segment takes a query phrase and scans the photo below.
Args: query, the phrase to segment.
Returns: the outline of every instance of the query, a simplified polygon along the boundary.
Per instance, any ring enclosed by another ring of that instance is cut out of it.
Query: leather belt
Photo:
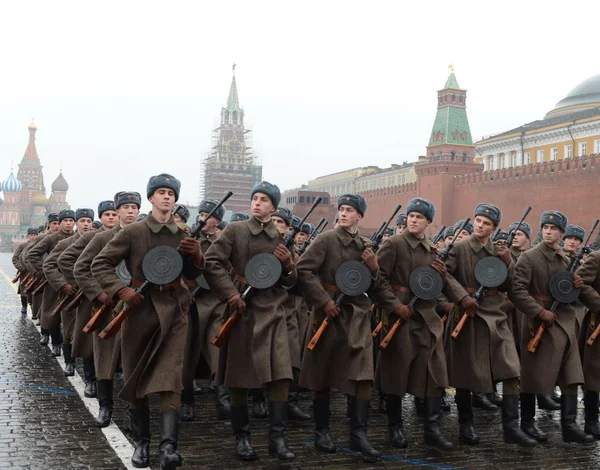
[[[531,295],[534,299],[538,301],[549,302],[553,301],[553,298],[548,296],[536,295]]]
[[[395,284],[391,284],[390,287],[395,291],[403,292],[405,293],[409,293],[411,292],[410,288],[403,286]]]
[[[321,282],[322,287],[326,290],[334,292],[339,293],[341,292],[339,288],[337,286],[323,282]]]
[[[198,287],[198,285],[195,280],[182,279],[185,285],[192,288]]]
[[[166,291],[176,290],[177,288],[182,286],[181,285],[180,280],[179,280],[163,285],[159,285],[151,284],[153,290]],[[132,281],[132,286],[136,288],[140,287],[144,284],[142,283],[144,282],[134,279]]]
[[[488,289],[484,291],[484,297],[491,296],[499,295],[500,291],[497,289]],[[464,289],[470,294],[473,294],[477,292],[478,289],[468,287]]]

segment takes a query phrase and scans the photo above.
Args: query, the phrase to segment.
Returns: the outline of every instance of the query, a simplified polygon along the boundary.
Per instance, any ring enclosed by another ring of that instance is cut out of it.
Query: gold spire
[[[452,64],[448,65],[448,68],[452,74],[454,72],[454,68]]]

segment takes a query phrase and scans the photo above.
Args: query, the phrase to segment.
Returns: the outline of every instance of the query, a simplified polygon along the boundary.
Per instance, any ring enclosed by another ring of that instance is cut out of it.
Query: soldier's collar
[[[360,248],[362,249],[363,245],[358,229],[354,234],[349,233],[345,228],[339,226],[335,229],[336,233],[344,246],[347,246],[353,242]]]
[[[569,263],[569,257],[564,253],[562,249],[555,250],[547,245],[544,241],[539,243],[540,250],[546,257],[551,262],[557,255]]]
[[[490,237],[485,245],[481,244],[475,234],[471,234],[467,240],[469,244],[475,253],[479,253],[483,248],[491,255],[495,255],[494,245],[493,244]]]
[[[159,233],[165,226],[172,234],[176,234],[178,232],[179,228],[172,215],[171,215],[169,219],[166,223],[162,223],[158,221],[152,216],[151,210],[148,215],[144,220],[153,233]]]
[[[254,217],[251,217],[247,222],[249,226],[250,230],[253,235],[258,235],[263,230],[271,239],[275,238],[279,236],[279,232],[276,226],[271,219],[265,222],[260,221]]]
[[[429,253],[431,250],[431,246],[428,242],[427,238],[423,236],[422,240],[411,234],[408,230],[404,230],[400,235],[404,237],[412,249],[416,249],[421,244]]]

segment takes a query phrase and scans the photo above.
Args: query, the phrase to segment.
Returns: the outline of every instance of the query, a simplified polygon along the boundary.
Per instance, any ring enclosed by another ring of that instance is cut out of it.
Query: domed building
[[[0,188],[4,195],[4,201],[0,208],[0,231],[3,235],[3,239],[8,234],[14,234],[19,232],[20,226],[19,197],[22,187],[22,183],[17,179],[11,169],[10,175],[0,184]]]
[[[484,170],[494,170],[516,166],[545,162],[600,153],[600,73],[587,79],[576,86],[547,113],[544,118],[483,139],[475,143],[478,156],[475,161],[484,164]]]

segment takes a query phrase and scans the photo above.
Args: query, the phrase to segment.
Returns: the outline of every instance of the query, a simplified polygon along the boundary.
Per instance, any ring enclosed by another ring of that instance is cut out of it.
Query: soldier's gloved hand
[[[431,263],[431,267],[437,271],[444,280],[445,280],[447,272],[447,270],[446,266],[444,262],[438,259],[436,259]]]
[[[467,295],[460,302],[460,303],[462,310],[469,314],[469,316],[473,317],[475,315],[478,305],[477,303],[471,296]]]
[[[199,241],[192,237],[187,237],[180,241],[179,247],[180,251],[189,255],[193,259],[195,266],[200,266],[202,263],[202,254]]]
[[[286,274],[293,270],[294,266],[290,251],[282,244],[279,244],[273,252],[275,256],[281,263],[285,273]]]
[[[144,296],[138,293],[132,288],[128,287],[124,287],[117,292],[118,297],[131,307],[135,307],[141,304],[144,300]]]
[[[96,301],[103,304],[103,305],[110,306],[114,306],[114,302],[112,300],[106,293],[103,292],[97,296]]]
[[[325,313],[327,317],[332,318],[339,316],[341,312],[339,307],[337,306],[333,300],[329,300],[322,308],[323,312]]]
[[[551,311],[546,309],[543,309],[538,313],[538,317],[543,321],[549,324],[551,324],[555,321],[556,317],[556,315],[552,312]]]
[[[228,300],[228,304],[230,309],[230,313],[235,314],[244,314],[246,310],[246,306],[245,301],[241,299],[241,295],[238,293],[231,295]]]
[[[71,296],[75,294],[76,290],[74,287],[67,283],[61,289],[64,294],[68,296]]]
[[[584,281],[582,279],[578,274],[574,275],[574,280],[573,284],[575,288],[580,289],[584,287],[585,285]]]
[[[377,272],[378,268],[377,256],[376,256],[374,251],[370,248],[366,248],[361,255],[361,259],[373,274]]]
[[[393,313],[398,316],[404,321],[408,320],[412,316],[413,312],[408,306],[403,304],[400,304],[394,308]]]
[[[512,260],[511,257],[509,248],[505,246],[502,245],[497,247],[497,251],[496,253],[497,257],[501,259],[506,265],[507,267],[510,266]]]

